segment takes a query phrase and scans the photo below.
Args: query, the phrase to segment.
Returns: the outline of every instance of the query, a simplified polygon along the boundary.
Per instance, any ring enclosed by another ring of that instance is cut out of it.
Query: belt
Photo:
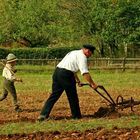
[[[62,70],[63,71],[68,72],[72,74],[73,74],[73,72],[64,68],[61,68],[57,67],[56,69]]]

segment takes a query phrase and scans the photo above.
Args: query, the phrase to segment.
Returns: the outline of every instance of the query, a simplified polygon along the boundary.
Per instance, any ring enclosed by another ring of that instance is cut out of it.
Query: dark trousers
[[[62,94],[64,90],[65,90],[69,103],[71,109],[72,117],[75,118],[81,118],[81,114],[79,105],[79,101],[76,88],[76,83],[74,75],[74,73],[65,69],[57,68],[56,69],[54,72],[53,77],[52,92],[48,99],[45,103],[40,114],[41,115],[47,117],[45,118],[49,117],[49,115],[54,105],[59,98]]]
[[[16,90],[14,84],[15,83],[4,78],[3,85],[3,92],[0,98],[0,101],[4,100],[7,96],[8,94],[8,92],[10,92],[12,96],[13,100],[13,103],[16,109],[18,106],[17,101],[17,97]]]

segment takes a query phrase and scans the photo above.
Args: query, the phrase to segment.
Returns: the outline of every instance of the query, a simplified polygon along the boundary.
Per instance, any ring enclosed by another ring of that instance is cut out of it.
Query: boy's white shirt
[[[16,79],[15,75],[12,71],[14,70],[14,66],[13,68],[10,64],[6,64],[3,70],[2,76],[6,78],[7,80],[14,81]]]

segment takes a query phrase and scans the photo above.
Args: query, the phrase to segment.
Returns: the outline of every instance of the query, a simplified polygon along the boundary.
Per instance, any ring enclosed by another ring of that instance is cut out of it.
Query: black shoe
[[[22,108],[21,110],[19,107],[14,109],[16,110],[14,111],[18,112],[22,112]]]
[[[71,118],[76,119],[81,119],[83,117],[81,116],[74,116]]]
[[[39,116],[37,120],[39,122],[41,122],[45,120],[45,116]]]

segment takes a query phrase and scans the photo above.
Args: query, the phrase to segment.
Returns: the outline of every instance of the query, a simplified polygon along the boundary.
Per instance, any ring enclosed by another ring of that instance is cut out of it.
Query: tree
[[[139,22],[140,18],[139,9],[140,6],[138,1],[134,0],[130,1],[126,0],[122,1],[123,0],[77,0],[73,1],[69,1],[69,3],[73,6],[69,7],[69,8],[73,21],[74,24],[75,22],[75,29],[81,33],[81,36],[85,36],[91,39],[87,40],[90,42],[90,41],[98,46],[99,51],[102,57],[107,56],[112,56],[110,57],[119,56],[119,51],[121,50],[120,45],[121,47],[124,42],[131,43],[135,41],[135,42],[139,42]]]
[[[140,44],[140,2],[137,0],[74,0],[21,0],[0,0],[0,15],[1,13],[0,22],[0,42],[3,42],[7,40],[18,40],[23,38],[29,40],[31,43],[31,47],[46,46],[76,46],[80,46],[84,43],[92,43],[96,46],[101,57],[118,57],[124,55],[124,49],[127,45],[131,44],[136,45]]]

